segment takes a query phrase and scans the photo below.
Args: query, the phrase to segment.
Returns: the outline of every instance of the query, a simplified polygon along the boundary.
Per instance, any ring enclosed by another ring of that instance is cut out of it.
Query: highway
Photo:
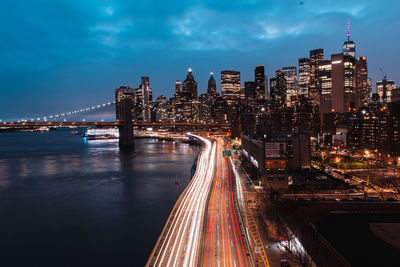
[[[207,213],[207,225],[204,243],[203,257],[201,266],[253,266],[248,261],[244,246],[245,236],[242,236],[239,226],[240,215],[234,203],[234,180],[232,174],[231,164],[228,158],[221,156],[224,149],[224,142],[221,138],[216,141],[217,145],[216,167],[215,176],[212,186]]]
[[[204,144],[198,158],[196,171],[190,182],[177,201],[155,246],[148,260],[146,266],[199,266],[202,244],[204,233],[207,208],[207,203],[210,193],[211,185],[213,181],[216,165],[217,143],[198,136],[194,136],[202,141]]]

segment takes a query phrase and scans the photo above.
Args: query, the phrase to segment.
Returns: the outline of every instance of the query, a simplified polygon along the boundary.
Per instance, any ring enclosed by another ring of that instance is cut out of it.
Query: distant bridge
[[[5,122],[0,120],[0,131],[19,131],[30,130],[41,127],[96,127],[101,128],[114,127],[119,128],[119,143],[120,147],[131,148],[135,145],[133,140],[134,134],[132,126],[136,128],[149,128],[166,130],[170,132],[212,132],[222,134],[229,136],[231,132],[231,124],[225,123],[212,123],[190,122],[135,122],[129,123],[133,120],[132,113],[126,113],[122,120],[118,121],[113,121],[118,117],[116,113],[116,100],[103,104],[84,108],[68,112],[27,119],[20,119],[16,121],[11,121]],[[132,103],[125,103],[125,99],[121,106],[127,110],[131,109]]]
[[[113,127],[122,126],[122,123],[118,122],[88,122],[85,121],[81,122],[8,122],[0,123],[0,128],[19,128],[42,127],[89,127],[93,126],[104,127]],[[210,128],[217,127],[230,128],[232,124],[225,123],[221,124],[217,123],[197,123],[165,122],[159,123],[149,122],[133,122],[133,126],[154,127],[166,126],[171,127],[199,127]]]

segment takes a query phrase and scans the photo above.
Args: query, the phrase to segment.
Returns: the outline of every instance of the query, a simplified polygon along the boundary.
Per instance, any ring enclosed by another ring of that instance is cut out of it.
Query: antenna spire
[[[347,33],[348,31],[347,36],[349,42],[350,40],[350,22],[348,18]]]

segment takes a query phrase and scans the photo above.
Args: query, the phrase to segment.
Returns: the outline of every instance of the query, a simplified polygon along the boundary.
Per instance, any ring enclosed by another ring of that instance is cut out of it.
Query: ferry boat
[[[87,140],[109,139],[118,139],[119,137],[119,130],[116,128],[110,128],[106,129],[88,129],[83,137]]]

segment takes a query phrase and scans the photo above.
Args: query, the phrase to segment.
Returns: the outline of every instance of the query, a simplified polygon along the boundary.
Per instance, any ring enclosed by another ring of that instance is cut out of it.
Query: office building
[[[197,82],[195,81],[193,73],[191,68],[189,68],[188,71],[186,78],[182,85],[182,94],[183,98],[187,101],[195,99],[197,99]]]
[[[307,134],[301,134],[303,133],[295,135],[291,138],[292,144],[292,156],[289,160],[289,165],[291,169],[310,169],[311,167],[311,161],[310,136]]]
[[[396,88],[396,85],[394,81],[392,80],[387,80],[386,74],[382,81],[377,81],[376,84],[376,90],[379,96],[381,103],[385,106],[392,101],[392,90]]]
[[[182,91],[182,81],[181,83],[178,79],[175,84],[175,97],[181,96],[180,95]]]
[[[255,99],[258,104],[262,104],[266,99],[266,95],[267,89],[266,85],[267,83],[265,73],[265,69],[264,65],[260,65],[255,67],[255,80],[256,92],[255,90],[256,95]]]
[[[150,88],[149,81],[149,77],[141,77],[141,83],[137,89],[134,89],[134,97],[133,101],[134,107],[133,118],[135,121],[142,122],[150,122],[151,120],[152,98],[152,88]]]
[[[212,71],[210,74],[210,79],[209,77],[208,84],[207,93],[211,96],[215,96],[217,95],[216,82],[214,78]]]
[[[283,73],[280,69],[275,72],[275,78],[271,78],[270,81],[270,96],[271,108],[276,109],[277,109],[281,108],[285,106],[286,96],[286,81]]]
[[[217,96],[214,103],[214,109],[213,113],[214,115],[214,119],[216,123],[224,123],[228,122],[228,105],[226,100],[221,96],[217,95]]]
[[[154,121],[157,122],[166,122],[168,121],[167,104],[168,101],[166,97],[162,95],[160,96],[158,96],[155,102],[154,109]]]
[[[316,49],[310,51],[310,78],[309,95],[309,99],[314,109],[315,110],[319,108],[319,102],[320,90],[319,86],[318,69],[320,62],[324,60],[324,53],[323,49]]]
[[[245,96],[244,101],[244,106],[247,112],[248,111],[252,111],[255,107],[257,96],[256,90],[257,90],[256,82],[249,81],[244,83],[244,92]]]
[[[142,117],[144,122],[150,122],[151,120],[151,115],[150,110],[151,112],[152,96],[152,89],[150,88],[149,81],[149,77],[146,76],[141,78],[141,84],[138,89],[137,92],[139,93],[137,98],[141,100],[142,113]]]
[[[286,83],[286,98],[285,103],[287,107],[291,107],[298,103],[298,99],[297,80],[297,68],[293,66],[289,66],[291,67],[284,67],[282,68],[282,72],[284,75]]]
[[[396,102],[400,102],[400,88],[396,88],[398,89],[393,89],[391,92],[391,103]]]
[[[240,72],[238,71],[234,71],[224,70],[226,71],[221,71],[221,90],[223,98],[226,100],[228,105],[238,105],[240,102],[240,93],[241,89],[240,78]]]
[[[348,112],[355,109],[355,58],[351,56],[345,56],[342,54],[331,54],[332,74],[332,110],[335,112]]]
[[[350,56],[354,58],[356,58],[356,46],[354,42],[350,40],[350,23],[348,20],[347,33],[347,39],[344,43],[342,47],[342,51],[345,57],[346,56]]]
[[[310,83],[310,75],[311,71],[310,60],[309,58],[300,58],[299,61],[299,68],[298,87],[298,94],[308,96],[309,89]]]
[[[368,79],[368,72],[367,59],[364,55],[363,57],[359,57],[356,63],[356,79],[355,88],[356,86],[355,93],[355,102],[356,108],[364,107],[368,105],[369,86]]]
[[[319,111],[321,115],[328,113],[332,111],[332,65],[330,60],[323,60],[319,65],[317,74],[319,78],[319,86],[321,89],[320,102]]]
[[[132,124],[133,118],[133,110],[134,98],[135,98],[134,94],[134,90],[128,86],[121,86],[115,90],[116,115],[116,121],[122,124],[119,128],[119,146],[125,148],[134,147],[133,123]]]

